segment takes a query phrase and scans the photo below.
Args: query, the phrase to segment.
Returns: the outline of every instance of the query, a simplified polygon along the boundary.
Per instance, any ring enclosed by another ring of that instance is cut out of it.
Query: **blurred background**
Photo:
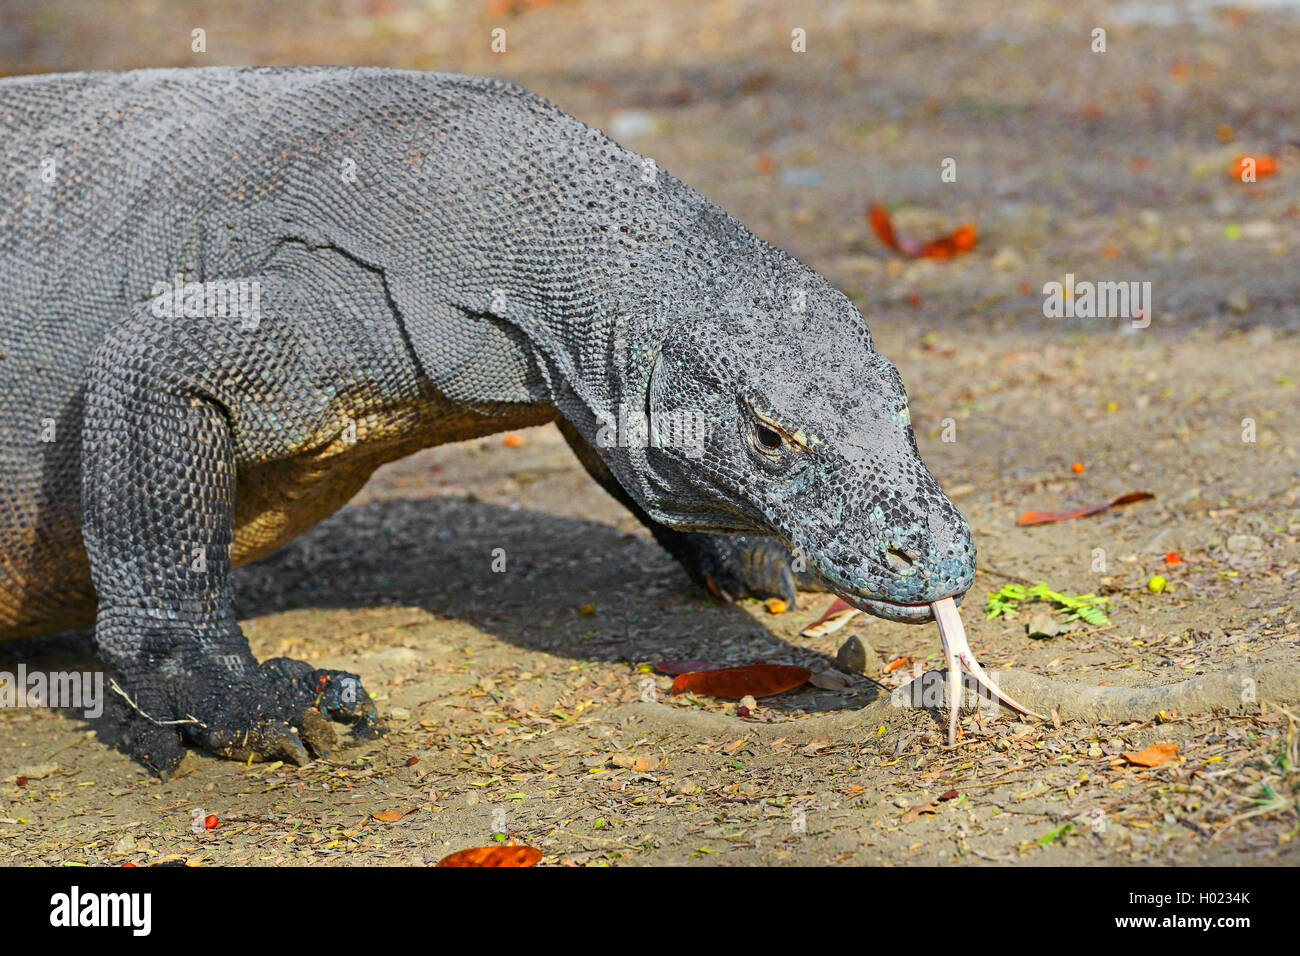
[[[1207,323],[1297,327],[1300,152],[1300,2],[1018,2],[695,0],[313,0],[298,3],[194,2],[187,0],[6,0],[0,10],[0,72],[9,73],[244,64],[364,64],[494,75],[520,82],[668,169],[719,202],[759,234],[810,262],[855,297],[866,313],[933,325],[1116,331],[1118,323],[1044,320],[1042,286],[1071,272],[1084,279],[1152,281],[1158,329]],[[872,202],[889,207],[899,232],[925,240],[971,222],[979,236],[972,253],[942,262],[900,258],[882,246],[865,217]],[[1246,185],[1229,172],[1240,155],[1266,156],[1276,171]],[[505,29],[505,53],[490,49],[495,28]],[[792,52],[794,30],[806,31],[806,52]],[[205,31],[206,53],[191,50],[195,29]],[[953,159],[955,182],[940,179],[943,160]],[[1097,28],[1104,30],[1105,52],[1095,52]]]

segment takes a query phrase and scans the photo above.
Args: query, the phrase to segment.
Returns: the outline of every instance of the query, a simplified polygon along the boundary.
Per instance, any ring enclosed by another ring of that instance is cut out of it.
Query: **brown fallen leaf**
[[[371,816],[378,821],[391,823],[400,821],[405,815],[402,811],[396,810],[387,810],[372,813]]]
[[[932,815],[937,815],[938,809],[938,801],[933,800],[924,805],[911,808],[902,814],[901,822],[905,824],[915,821],[921,814]]]
[[[496,846],[471,848],[455,852],[439,860],[436,867],[525,867],[535,865],[542,857],[542,852],[529,846],[508,844]]]
[[[850,606],[840,598],[836,598],[821,617],[815,622],[802,630],[799,636],[808,637],[821,637],[835,632],[844,626],[862,611]]]
[[[896,236],[888,210],[881,206],[874,205],[869,208],[868,218],[880,241],[889,248],[911,258],[921,258],[945,260],[970,251],[976,243],[977,227],[972,223],[963,224],[947,235],[928,241],[923,241]]]
[[[1027,511],[1020,515],[1016,524],[1022,526],[1028,526],[1066,521],[1099,513],[1114,507],[1155,498],[1154,494],[1147,492],[1131,492],[1117,497],[1109,501],[1064,512]]]
[[[675,679],[670,690],[670,694],[678,694],[686,692],[698,692],[721,698],[738,700],[748,695],[757,698],[771,696],[796,688],[807,682],[811,673],[807,668],[790,665],[755,664],[747,666],[698,671],[682,674]]]
[[[1124,752],[1120,755],[1132,764],[1144,767],[1157,767],[1176,759],[1178,755],[1178,748],[1176,744],[1164,742],[1154,744],[1135,752]]]
[[[645,772],[660,766],[660,761],[656,758],[652,758],[630,754],[616,754],[609,761],[616,767],[622,769],[629,769],[639,772]]]

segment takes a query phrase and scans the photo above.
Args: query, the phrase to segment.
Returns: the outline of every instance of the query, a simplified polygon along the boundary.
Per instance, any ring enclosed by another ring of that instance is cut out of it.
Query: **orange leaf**
[[[1050,512],[1031,510],[1020,515],[1017,522],[1021,526],[1028,526],[1066,521],[1099,513],[1113,507],[1154,498],[1154,494],[1147,492],[1132,492],[1117,497],[1107,502],[1083,507],[1066,512]]]
[[[1134,765],[1146,767],[1156,767],[1176,759],[1178,755],[1178,745],[1171,743],[1156,743],[1136,752],[1124,752],[1120,755]]]
[[[471,848],[455,852],[439,860],[436,867],[525,867],[535,865],[542,857],[542,853],[534,848],[521,845],[499,845],[495,846]]]
[[[885,673],[891,673],[900,668],[909,662],[909,657],[901,657],[889,663],[885,668]]]
[[[924,258],[944,260],[969,251],[974,247],[977,237],[977,227],[972,223],[966,223],[956,228],[950,234],[927,241],[922,241],[898,236],[893,227],[890,215],[884,207],[873,204],[868,211],[869,221],[878,238],[885,246],[910,258]]]
[[[1246,154],[1237,157],[1228,170],[1228,176],[1232,179],[1240,179],[1247,168],[1247,164],[1253,160],[1256,181],[1277,174],[1280,166],[1278,158],[1268,154],[1252,155]]]
[[[372,813],[373,818],[381,822],[387,822],[391,823],[400,821],[404,815],[401,811],[395,810],[388,810]]]
[[[669,693],[698,692],[725,699],[740,699],[748,695],[758,698],[772,696],[800,686],[808,681],[811,673],[809,669],[800,666],[760,664],[693,672],[680,675],[674,681]]]
[[[896,251],[901,251],[894,232],[890,215],[884,207],[874,205],[869,208],[869,220],[873,229],[882,243],[887,247]]]

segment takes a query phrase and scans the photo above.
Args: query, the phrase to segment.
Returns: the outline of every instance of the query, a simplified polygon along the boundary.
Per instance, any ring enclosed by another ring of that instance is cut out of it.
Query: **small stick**
[[[168,726],[188,724],[194,724],[206,729],[207,725],[190,715],[186,719],[168,720],[164,721],[152,717],[143,711],[119,685],[111,677],[109,683],[112,690],[124,699],[129,706],[147,720],[157,726]]]

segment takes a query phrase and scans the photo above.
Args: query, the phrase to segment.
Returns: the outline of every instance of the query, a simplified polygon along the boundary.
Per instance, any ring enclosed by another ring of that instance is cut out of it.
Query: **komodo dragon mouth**
[[[833,589],[831,591],[851,606],[883,619],[904,623],[924,624],[935,620],[931,604],[904,604],[881,599],[864,598]],[[965,593],[951,596],[954,603],[959,605],[965,597]]]

